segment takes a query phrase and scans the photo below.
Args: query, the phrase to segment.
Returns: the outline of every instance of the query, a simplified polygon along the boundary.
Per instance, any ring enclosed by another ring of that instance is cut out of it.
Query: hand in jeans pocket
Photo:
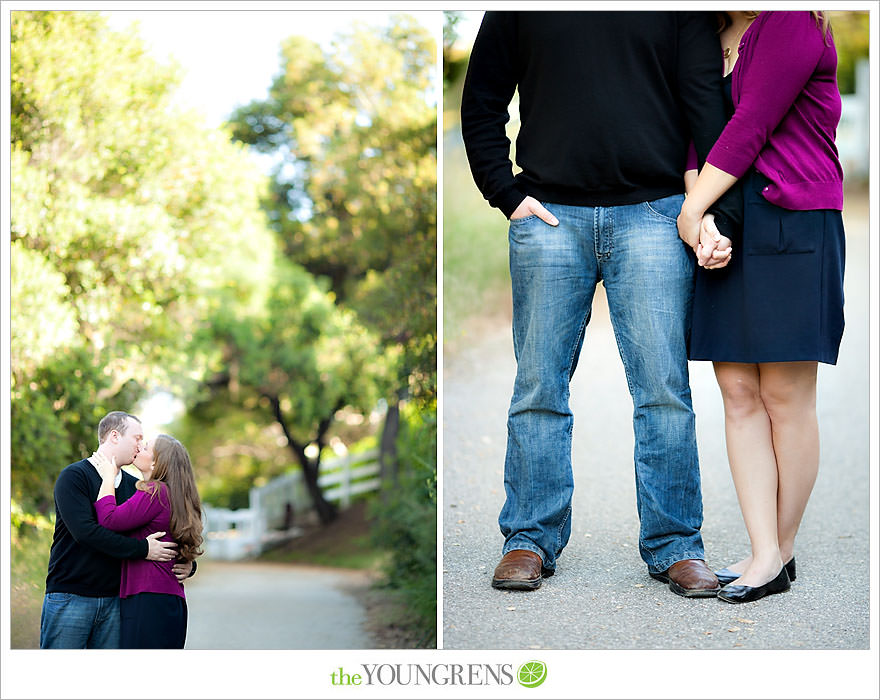
[[[510,221],[515,222],[532,216],[536,216],[548,224],[556,227],[559,223],[556,217],[537,200],[533,197],[527,196],[518,206],[511,215]]]

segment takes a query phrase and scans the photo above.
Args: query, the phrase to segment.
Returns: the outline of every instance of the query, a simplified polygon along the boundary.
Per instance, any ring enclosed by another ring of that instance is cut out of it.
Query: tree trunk
[[[268,396],[271,403],[274,416],[280,425],[291,449],[301,467],[306,487],[321,523],[325,525],[330,523],[337,517],[338,513],[336,506],[326,500],[318,483],[318,478],[321,455],[321,449],[324,445],[324,438],[336,409],[318,425],[318,437],[315,441],[318,446],[318,456],[313,460],[308,458],[305,452],[306,444],[299,443],[291,434],[280,407],[280,400],[273,396]]]
[[[396,441],[399,430],[399,398],[394,403],[388,407],[380,441],[380,452],[379,456],[381,481],[385,482],[389,480],[397,482],[397,454]]]

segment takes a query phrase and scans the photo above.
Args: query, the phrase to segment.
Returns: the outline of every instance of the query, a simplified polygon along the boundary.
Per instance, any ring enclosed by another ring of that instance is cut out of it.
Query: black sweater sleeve
[[[96,518],[90,484],[82,472],[74,469],[66,469],[59,475],[54,491],[57,515],[62,518],[67,528],[75,540],[107,555],[121,559],[145,559],[148,553],[148,545],[146,541],[132,538],[114,532],[99,525]]]
[[[721,77],[723,70],[721,50],[717,35],[714,31],[712,13],[706,12],[679,12],[678,63],[678,84],[684,113],[689,125],[696,150],[700,169],[708,154],[727,122],[722,94]],[[716,224],[722,233],[733,239],[737,238],[742,226],[742,196],[740,187],[736,186],[727,192],[708,209],[716,217]]]
[[[515,184],[510,157],[510,141],[506,135],[505,126],[509,120],[508,108],[517,87],[516,26],[516,12],[485,12],[485,15],[472,49],[462,95],[461,114],[462,135],[468,159],[475,182],[485,198],[491,205],[500,209],[508,218],[525,197]]]

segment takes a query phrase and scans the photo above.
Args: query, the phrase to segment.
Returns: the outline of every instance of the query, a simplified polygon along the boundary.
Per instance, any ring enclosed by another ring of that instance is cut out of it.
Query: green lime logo
[[[530,688],[534,688],[539,686],[545,681],[547,674],[546,665],[540,661],[530,661],[521,665],[518,670],[518,681],[523,687]]]

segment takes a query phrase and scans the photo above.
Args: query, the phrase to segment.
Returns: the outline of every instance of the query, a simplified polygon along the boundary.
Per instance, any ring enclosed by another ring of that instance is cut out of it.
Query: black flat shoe
[[[728,568],[727,568],[714,572],[719,581],[720,585],[724,586],[731,583],[742,575]],[[796,565],[794,556],[784,566],[791,582],[795,581],[796,577]]]
[[[742,575],[728,568],[723,569],[714,572],[719,581],[719,582],[722,587],[731,583]]]
[[[784,566],[775,578],[769,582],[763,585],[755,587],[728,584],[720,590],[717,597],[729,603],[743,603],[755,601],[767,595],[779,593],[789,590],[790,586],[790,580],[786,569]]]

